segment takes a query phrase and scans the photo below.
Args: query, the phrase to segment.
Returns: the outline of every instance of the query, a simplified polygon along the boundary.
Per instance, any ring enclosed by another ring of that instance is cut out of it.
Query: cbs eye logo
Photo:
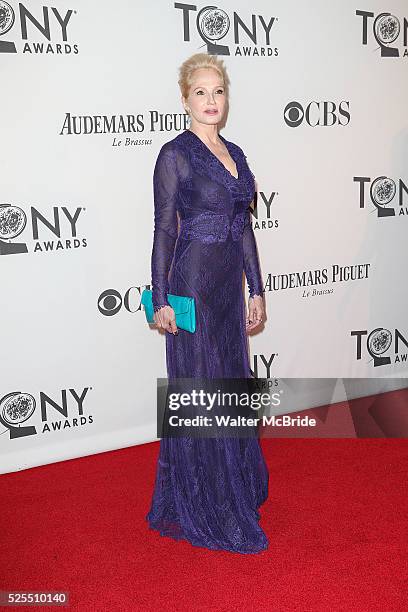
[[[311,127],[323,126],[324,127],[331,127],[335,125],[345,126],[350,122],[349,101],[342,101],[338,104],[332,101],[313,101],[304,106],[297,101],[291,101],[286,106],[283,114],[285,123],[288,127],[295,128],[300,126],[304,123]]]
[[[121,293],[115,289],[107,289],[100,294],[97,304],[99,312],[105,316],[113,316],[119,313],[123,306],[128,312],[133,313],[142,310],[141,305],[141,297],[142,287],[131,286],[122,297]]]

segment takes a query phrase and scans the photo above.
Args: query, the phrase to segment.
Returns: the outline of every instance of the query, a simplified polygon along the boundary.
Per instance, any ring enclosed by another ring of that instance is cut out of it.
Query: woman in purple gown
[[[262,282],[255,239],[250,220],[249,208],[255,193],[254,178],[241,148],[217,133],[226,108],[229,81],[223,62],[216,57],[199,53],[190,58],[181,65],[179,82],[183,104],[191,119],[191,127],[163,145],[158,155],[153,175],[155,223],[152,256],[152,283],[154,318],[158,327],[166,331],[166,358],[168,379],[193,377],[222,378],[251,377],[248,353],[247,332],[259,326],[264,314]],[[257,553],[268,547],[268,539],[258,523],[260,516],[258,509],[268,496],[268,471],[257,437],[236,438],[218,438],[170,437],[161,439],[156,478],[151,507],[146,517],[151,528],[159,531],[161,535],[186,540],[196,546],[242,553]],[[167,299],[167,293],[194,297],[196,309],[196,331],[191,333],[176,327],[174,312]],[[244,271],[249,289],[248,315],[246,318],[242,284]]]

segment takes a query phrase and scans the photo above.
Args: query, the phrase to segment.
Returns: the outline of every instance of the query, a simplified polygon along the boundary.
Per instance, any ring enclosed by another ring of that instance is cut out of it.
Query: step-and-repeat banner
[[[53,0],[52,5],[26,0],[0,0],[1,147],[0,222],[1,315],[0,424],[1,473],[156,439],[156,378],[166,376],[164,335],[148,326],[140,299],[143,288],[150,287],[150,261],[153,231],[152,171],[160,147],[190,125],[181,103],[177,81],[179,64],[196,52],[215,54],[225,61],[231,81],[229,117],[222,134],[243,148],[257,182],[257,199],[252,221],[258,245],[265,290],[267,317],[264,327],[250,339],[251,368],[257,377],[401,377],[407,374],[408,335],[406,279],[408,194],[408,139],[406,101],[408,97],[408,7],[405,0],[289,3],[283,0],[225,1],[215,7],[163,0],[154,2]]]

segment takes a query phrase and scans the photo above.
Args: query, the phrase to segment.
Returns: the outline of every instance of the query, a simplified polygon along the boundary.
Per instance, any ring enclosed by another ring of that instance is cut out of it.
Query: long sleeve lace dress
[[[238,178],[234,177],[198,136],[190,130],[185,130],[163,145],[158,155],[153,176],[154,198],[154,231],[152,255],[152,291],[155,310],[168,303],[167,293],[194,296],[196,307],[196,330],[193,334],[180,328],[178,336],[166,332],[166,358],[168,378],[197,377],[218,378],[251,377],[245,321],[245,305],[242,284],[244,271],[247,279],[250,296],[262,295],[263,289],[255,238],[250,221],[249,207],[255,192],[254,177],[247,163],[245,154],[239,146],[219,135],[237,166]],[[257,553],[268,547],[268,541],[258,522],[260,517],[258,509],[268,496],[268,470],[257,438],[179,438],[161,438],[155,486],[150,510],[146,517],[151,528],[159,531],[161,535],[186,540],[196,546],[242,553]],[[181,220],[178,228],[177,212]]]

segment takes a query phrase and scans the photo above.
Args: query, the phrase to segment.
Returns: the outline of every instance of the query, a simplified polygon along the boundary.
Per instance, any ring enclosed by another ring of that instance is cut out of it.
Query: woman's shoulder
[[[175,172],[179,178],[186,175],[189,164],[189,159],[188,146],[186,146],[186,138],[183,137],[184,132],[182,132],[162,144],[157,154],[156,166],[163,165],[171,171]]]
[[[184,137],[185,132],[181,132],[171,139],[163,143],[159,151],[159,155],[175,156],[180,153],[184,151],[186,147],[186,140],[185,135]]]
[[[186,142],[186,134],[187,130],[184,130],[184,131],[177,134],[176,136],[169,140],[163,143],[162,148],[166,150],[174,149],[183,146],[185,146]]]

